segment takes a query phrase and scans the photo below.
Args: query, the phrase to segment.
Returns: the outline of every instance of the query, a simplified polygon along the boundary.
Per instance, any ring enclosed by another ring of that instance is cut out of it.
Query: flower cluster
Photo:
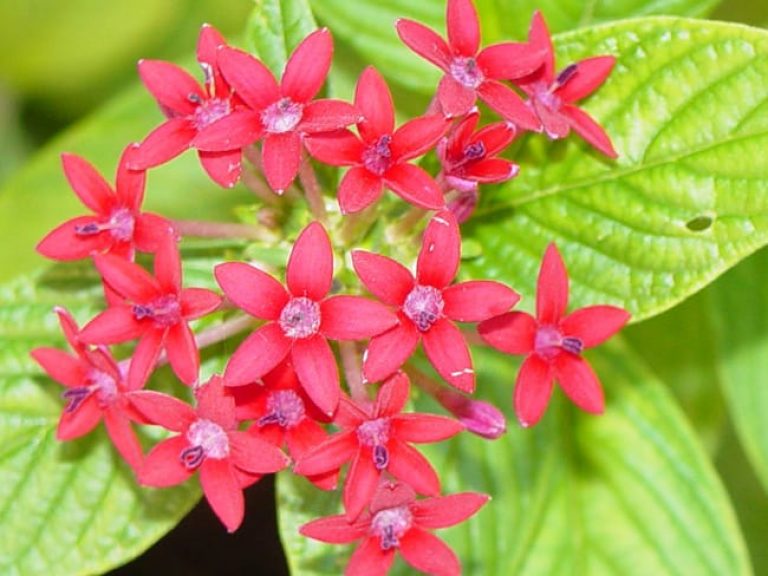
[[[471,0],[447,1],[447,41],[417,21],[398,20],[396,31],[407,46],[444,72],[427,113],[396,127],[393,97],[383,77],[372,66],[362,71],[352,103],[318,97],[330,68],[333,49],[331,33],[323,28],[308,35],[290,56],[279,81],[259,59],[231,47],[212,26],[202,26],[196,56],[205,76],[202,85],[181,68],[166,62],[142,60],[138,74],[167,119],[139,143],[127,146],[119,163],[114,190],[84,158],[63,155],[64,172],[77,196],[93,214],[66,221],[42,239],[37,250],[53,260],[91,259],[103,282],[106,308],[80,328],[67,311],[56,310],[72,354],[53,348],[34,349],[32,356],[52,378],[67,387],[58,436],[63,441],[88,433],[103,419],[110,437],[143,486],[165,487],[185,481],[197,471],[207,501],[229,531],[236,530],[243,519],[243,488],[288,466],[322,490],[333,490],[343,475],[343,514],[310,522],[301,529],[306,536],[333,543],[361,542],[347,569],[347,574],[386,574],[397,551],[416,569],[431,574],[457,575],[461,568],[453,552],[429,531],[459,523],[477,512],[489,498],[473,493],[442,495],[439,474],[414,445],[442,442],[465,430],[494,439],[507,429],[501,411],[471,397],[477,385],[468,335],[505,353],[525,356],[515,387],[514,407],[521,425],[532,426],[543,416],[556,380],[578,407],[597,414],[605,407],[600,383],[581,353],[617,332],[630,318],[624,309],[594,305],[568,314],[568,277],[556,245],[547,247],[538,280],[535,317],[512,309],[521,298],[510,286],[491,280],[456,281],[461,261],[461,223],[472,216],[480,186],[512,180],[521,168],[502,154],[524,132],[543,132],[552,139],[565,137],[572,129],[605,156],[617,156],[604,130],[575,104],[602,84],[613,66],[613,56],[600,56],[571,64],[555,75],[552,43],[542,16],[535,13],[527,42],[504,42],[482,48],[477,15]],[[197,233],[241,234],[244,224],[214,224],[204,230],[141,211],[146,171],[169,161],[189,148],[197,149],[202,166],[216,184],[232,188],[248,172],[278,195],[295,189],[298,176],[315,218],[300,229],[287,227],[287,237],[295,236],[286,265],[268,269],[259,262],[222,261],[211,271],[222,292],[183,286],[181,237]],[[412,206],[391,239],[398,248],[387,254],[361,248],[377,220],[390,218],[379,201],[386,188]],[[201,382],[199,348],[247,332],[221,372]],[[338,218],[329,219],[312,162],[346,168],[337,189]],[[195,400],[193,405],[147,386],[156,368],[167,363]],[[436,398],[452,416],[408,411],[412,381]],[[145,453],[134,426],[159,425],[170,434]],[[441,382],[416,368],[412,360],[420,346]],[[434,151],[441,167],[435,177],[415,161]],[[135,341],[130,354],[117,362],[109,346]],[[478,99],[501,118],[483,124]],[[415,255],[414,272],[401,263],[403,253]],[[136,254],[147,253],[154,263],[151,274]],[[196,320],[205,317],[207,329],[197,330]]]

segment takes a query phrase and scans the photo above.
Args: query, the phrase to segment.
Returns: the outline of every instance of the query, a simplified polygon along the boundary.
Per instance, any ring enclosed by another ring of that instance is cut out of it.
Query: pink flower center
[[[262,123],[267,131],[271,133],[284,133],[292,131],[298,124],[302,118],[303,114],[303,104],[293,102],[290,98],[284,97],[262,111],[261,116]]]
[[[483,74],[477,65],[476,60],[472,57],[455,57],[451,62],[449,66],[449,70],[452,77],[463,86],[472,89],[476,89],[485,79]]]
[[[379,470],[383,470],[387,467],[389,460],[389,454],[386,445],[389,440],[390,426],[390,422],[389,418],[379,418],[363,422],[357,429],[358,440],[361,445],[372,448],[372,456],[375,467]]]
[[[419,331],[424,332],[428,331],[442,315],[444,303],[441,291],[431,286],[416,285],[407,296],[403,305],[403,311],[408,318],[413,321]]]
[[[109,231],[113,238],[118,241],[129,241],[133,238],[135,223],[135,219],[133,213],[126,208],[118,208],[112,212],[109,219],[103,222],[92,222],[75,226],[75,234],[79,236],[90,236],[98,234],[104,231]]]
[[[291,390],[280,390],[270,394],[267,401],[267,414],[257,421],[257,425],[260,427],[271,424],[276,424],[283,428],[289,429],[294,427],[300,423],[305,417],[305,406],[298,394]]]
[[[547,360],[551,360],[562,351],[565,351],[578,356],[583,351],[583,343],[580,338],[569,336],[563,336],[560,330],[554,326],[540,326],[537,331],[535,337],[534,348],[535,352]]]
[[[390,144],[392,139],[392,135],[381,135],[375,143],[370,145],[363,151],[362,160],[363,166],[370,172],[379,176],[383,175],[390,167],[392,162]]]
[[[65,412],[70,413],[75,412],[91,394],[97,394],[98,402],[101,408],[105,408],[114,402],[118,395],[118,386],[116,381],[113,376],[108,373],[93,368],[86,377],[87,384],[83,386],[68,389],[61,395],[68,402],[64,410]]]
[[[197,469],[205,458],[222,459],[228,457],[230,452],[229,441],[227,434],[221,426],[209,420],[203,419],[198,419],[187,430],[186,437],[190,445],[181,452],[180,459],[183,465],[189,470]]]
[[[382,510],[376,513],[371,522],[370,531],[371,535],[379,538],[381,549],[385,551],[398,547],[400,543],[400,538],[411,528],[413,521],[413,516],[408,506],[400,506]]]
[[[298,297],[290,300],[283,309],[280,315],[279,324],[286,336],[290,338],[300,339],[309,337],[317,333],[321,322],[321,316],[319,304],[305,297]]]
[[[231,111],[231,107],[229,99],[224,99],[212,98],[201,102],[197,107],[192,117],[192,121],[196,129],[200,131],[218,120],[228,115]]]
[[[172,294],[161,297],[148,304],[134,304],[133,309],[134,316],[137,320],[152,319],[159,327],[169,327],[178,323],[181,319],[181,311],[177,296]]]

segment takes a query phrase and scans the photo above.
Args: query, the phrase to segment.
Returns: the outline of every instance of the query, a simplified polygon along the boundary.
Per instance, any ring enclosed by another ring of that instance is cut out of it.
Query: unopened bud
[[[506,431],[506,419],[503,413],[491,403],[479,400],[475,400],[452,391],[441,391],[439,401],[466,427],[467,431],[487,439],[496,439],[502,436]]]

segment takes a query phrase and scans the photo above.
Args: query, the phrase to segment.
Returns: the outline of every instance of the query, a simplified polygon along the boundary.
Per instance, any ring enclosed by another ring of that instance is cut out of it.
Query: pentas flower
[[[132,468],[138,469],[142,461],[142,449],[130,422],[144,420],[133,409],[128,399],[131,392],[144,386],[144,381],[135,381],[132,388],[127,385],[123,371],[106,348],[100,347],[93,349],[80,342],[78,326],[68,311],[58,307],[56,311],[63,332],[74,355],[55,348],[43,347],[35,349],[30,354],[51,378],[67,387],[63,395],[67,403],[59,421],[56,435],[58,440],[65,441],[81,437],[93,430],[99,421],[103,420],[109,437],[121,455]]]
[[[138,66],[140,78],[148,90],[157,100],[162,110],[168,119],[148,135],[142,143],[139,153],[133,160],[131,166],[136,169],[145,169],[165,163],[188,149],[199,132],[218,120],[243,107],[242,103],[222,77],[217,60],[218,49],[226,44],[219,31],[207,24],[202,27],[197,44],[197,60],[203,70],[205,80],[202,86],[188,73],[174,64],[165,61],[141,60]],[[213,152],[200,150],[198,154],[202,166],[214,181],[224,187],[233,187],[241,174],[241,147],[233,146],[223,150]]]
[[[385,186],[411,204],[428,209],[441,209],[444,205],[443,195],[437,183],[423,169],[407,162],[430,151],[449,127],[449,121],[439,115],[425,116],[411,120],[395,131],[394,124],[394,109],[391,94],[384,79],[374,68],[370,67],[362,73],[356,88],[355,105],[364,117],[357,124],[359,138],[347,129],[306,139],[305,143],[311,155],[322,162],[336,166],[351,166],[339,184],[338,199],[342,213],[353,213],[363,210],[378,200]]]
[[[542,14],[535,12],[529,33],[529,43],[544,52],[545,56],[541,68],[529,76],[517,80],[516,84],[529,95],[528,104],[538,117],[541,127],[551,139],[565,138],[572,129],[599,151],[611,158],[616,158],[617,154],[605,130],[592,118],[574,104],[594,92],[607,78],[615,63],[615,56],[599,56],[590,58],[571,64],[555,75],[554,51],[550,35]]]
[[[234,532],[241,524],[244,514],[242,487],[252,483],[253,476],[277,472],[287,466],[289,460],[278,448],[254,435],[239,431],[234,399],[226,394],[220,378],[215,375],[208,383],[196,390],[197,405],[195,409],[173,397],[158,392],[146,391],[137,392],[130,398],[134,405],[149,421],[179,434],[162,441],[151,450],[138,474],[139,483],[147,486],[166,487],[182,483],[199,470],[202,489],[212,509],[230,532]]]
[[[471,492],[418,500],[408,486],[401,484],[383,483],[367,512],[352,523],[343,515],[320,518],[302,526],[299,530],[302,535],[328,543],[339,544],[362,541],[351,557],[345,571],[345,576],[385,576],[391,568],[395,555],[399,551],[405,561],[416,570],[434,576],[459,576],[461,572],[460,562],[453,551],[441,540],[432,534],[431,530],[448,527],[461,523],[476,513],[490,498],[486,495]]]
[[[270,71],[263,63],[244,52],[226,47],[219,52],[219,64],[226,79],[249,109],[237,111],[205,129],[194,139],[194,145],[201,149],[215,152],[241,148],[262,139],[263,170],[270,187],[281,194],[292,182],[297,174],[301,159],[302,135],[339,129],[356,122],[360,115],[350,104],[336,100],[312,100],[322,87],[330,67],[333,48],[330,32],[324,28],[314,32],[302,41],[289,58],[279,85]]]
[[[528,44],[507,42],[493,45],[480,50],[480,26],[476,9],[470,0],[447,0],[447,21],[448,43],[431,29],[419,23],[405,19],[398,20],[396,24],[397,32],[402,41],[415,52],[445,72],[438,88],[437,97],[444,113],[451,117],[463,116],[472,110],[478,97],[507,120],[524,129],[534,130],[540,127],[535,117],[516,92],[499,81],[520,78],[533,72],[541,65],[543,56],[541,50]]]
[[[604,406],[603,392],[598,378],[582,355],[583,350],[600,344],[621,329],[629,319],[629,313],[621,308],[606,305],[590,306],[566,314],[568,302],[568,277],[564,263],[555,245],[550,243],[546,251],[538,277],[536,301],[536,318],[524,312],[510,312],[488,320],[478,325],[478,331],[485,342],[504,353],[526,355],[516,380],[514,396],[515,410],[522,427],[532,426],[540,420],[547,406],[556,379],[566,394],[579,408],[592,413],[602,413]]]
[[[345,397],[341,399],[335,421],[343,430],[307,453],[296,463],[295,471],[300,474],[314,475],[337,470],[348,462],[352,462],[345,481],[343,497],[347,517],[353,521],[371,500],[385,472],[410,485],[418,492],[425,495],[437,495],[440,491],[439,478],[429,462],[408,443],[430,443],[446,440],[463,430],[463,425],[457,421],[447,417],[429,414],[401,414],[409,396],[409,380],[404,374],[398,373],[383,384],[373,405],[357,403]]]
[[[358,250],[351,253],[355,270],[366,288],[384,303],[397,308],[399,324],[392,329],[371,339],[365,354],[363,369],[367,381],[381,381],[402,366],[421,340],[428,358],[437,371],[448,383],[466,392],[474,391],[475,376],[468,347],[463,335],[454,322],[476,322],[496,316],[510,309],[519,299],[519,295],[503,284],[492,281],[469,281],[450,285],[456,275],[460,259],[460,232],[455,218],[449,211],[442,211],[432,218],[424,234],[414,277],[408,269],[388,257]]]
[[[161,246],[155,257],[154,276],[136,264],[108,255],[94,256],[95,265],[104,280],[122,299],[97,316],[85,326],[80,336],[82,341],[93,344],[115,344],[139,338],[127,376],[128,388],[135,388],[137,383],[146,381],[162,350],[166,351],[171,367],[181,381],[189,386],[197,382],[199,367],[199,354],[188,322],[212,312],[221,304],[221,298],[212,291],[195,288],[181,289],[181,264],[175,238],[169,237]]]
[[[269,321],[253,333],[236,350],[226,368],[225,377],[227,385],[244,385],[259,379],[289,356],[303,388],[317,407],[329,416],[336,410],[340,396],[338,368],[328,340],[354,340],[365,339],[388,330],[397,323],[397,318],[383,305],[361,297],[344,295],[328,297],[333,278],[333,254],[329,237],[321,224],[314,222],[307,226],[296,240],[287,265],[286,276],[287,289],[270,275],[245,263],[234,262],[221,264],[215,268],[215,276],[227,297],[251,316]]]
[[[125,148],[118,165],[114,190],[86,159],[70,154],[62,154],[63,170],[74,192],[85,206],[93,211],[93,215],[81,216],[68,220],[46,235],[37,247],[38,252],[51,259],[66,261],[85,258],[94,254],[109,253],[133,260],[134,251],[155,252],[163,238],[171,233],[171,224],[160,216],[140,212],[145,186],[145,173],[129,170],[128,166],[137,153],[137,144],[131,144]]]
[[[286,446],[292,459],[297,461],[312,448],[327,440],[329,435],[319,423],[327,421],[327,417],[313,404],[299,382],[292,365],[288,362],[283,362],[262,378],[262,384],[256,383],[245,386],[229,387],[228,391],[235,398],[237,419],[242,421],[253,420],[250,432],[278,447]],[[331,490],[336,487],[338,473],[333,471],[328,473],[307,476],[309,480],[321,489]]]

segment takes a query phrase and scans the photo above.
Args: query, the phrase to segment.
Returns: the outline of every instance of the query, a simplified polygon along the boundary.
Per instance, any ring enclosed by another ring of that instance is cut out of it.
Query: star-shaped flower
[[[344,515],[321,518],[300,527],[300,533],[311,538],[333,544],[344,544],[360,540],[361,544],[352,555],[345,571],[345,576],[385,576],[389,571],[398,551],[409,565],[421,572],[435,576],[459,576],[461,572],[460,562],[453,551],[441,540],[432,534],[431,530],[453,526],[462,522],[476,513],[490,499],[485,495],[471,492],[418,500],[410,488],[404,484],[383,483],[367,512],[351,523]]]
[[[510,354],[527,355],[516,378],[514,397],[515,410],[522,426],[527,427],[537,423],[546,409],[556,379],[566,394],[579,408],[592,413],[602,413],[604,406],[603,392],[597,377],[582,355],[583,350],[599,345],[621,329],[629,319],[629,313],[621,308],[607,305],[589,306],[566,315],[568,300],[568,278],[565,266],[555,244],[550,244],[546,250],[538,278],[536,301],[536,318],[524,312],[510,312],[480,323],[478,330],[483,340],[498,350]]]
[[[441,115],[424,116],[411,120],[395,131],[394,124],[394,110],[391,94],[384,79],[372,66],[363,72],[358,82],[355,97],[355,105],[364,117],[357,125],[359,138],[347,129],[306,139],[306,146],[311,155],[322,162],[336,166],[351,166],[339,184],[338,199],[343,214],[361,211],[377,201],[386,186],[408,202],[426,209],[441,209],[444,205],[443,196],[439,186],[425,170],[407,162],[430,151],[449,127],[449,122]]]
[[[372,338],[366,351],[363,369],[367,381],[381,381],[401,367],[410,356],[421,340],[428,358],[437,371],[447,382],[465,392],[474,391],[475,377],[469,350],[463,335],[454,322],[478,322],[508,311],[519,299],[519,295],[503,284],[492,281],[469,281],[451,285],[459,267],[461,242],[459,230],[455,217],[447,210],[434,216],[426,228],[416,266],[416,276],[399,263],[387,257],[359,250],[352,252],[353,266],[366,288],[387,305],[396,307],[400,323],[389,331]]]
[[[293,181],[299,170],[303,135],[340,129],[357,121],[360,115],[350,104],[337,100],[324,99],[312,101],[324,82],[330,67],[333,48],[330,32],[324,28],[312,33],[303,40],[289,58],[279,85],[270,71],[263,63],[244,52],[226,47],[219,52],[219,64],[226,79],[249,108],[234,113],[202,131],[193,142],[201,150],[221,151],[244,147],[262,139],[263,170],[270,187],[281,194]]]
[[[412,486],[418,493],[434,496],[440,493],[439,478],[430,464],[410,443],[431,443],[445,440],[465,429],[462,424],[450,418],[431,414],[401,413],[409,397],[409,380],[403,373],[398,373],[383,384],[373,405],[362,405],[343,396],[335,421],[343,430],[307,453],[297,462],[295,469],[298,474],[319,474],[335,471],[348,462],[352,462],[345,481],[343,498],[347,516],[351,521],[357,517],[372,499],[384,471]]]
[[[362,297],[341,295],[328,297],[333,278],[333,253],[328,234],[320,223],[313,222],[304,229],[296,240],[287,265],[286,276],[287,289],[270,275],[246,263],[232,262],[218,265],[215,269],[215,276],[224,293],[234,304],[254,317],[269,321],[245,340],[234,353],[226,368],[225,379],[228,386],[246,385],[260,378],[273,369],[288,356],[305,391],[318,408],[328,415],[335,413],[340,396],[338,368],[328,340],[360,340],[382,333],[397,324],[397,318],[389,309],[379,303]]]
[[[156,487],[167,487],[182,483],[198,470],[203,491],[212,509],[230,532],[234,532],[241,524],[244,514],[244,503],[242,488],[253,482],[253,475],[273,473],[287,467],[288,459],[277,447],[253,435],[238,430],[234,398],[226,394],[220,378],[215,375],[208,383],[196,390],[197,405],[195,409],[171,396],[151,391],[137,392],[130,398],[134,405],[148,420],[178,434],[160,442],[148,454],[138,476],[140,484]]]
[[[574,104],[591,94],[604,83],[615,63],[615,56],[598,56],[579,61],[566,67],[555,76],[554,67],[554,51],[550,35],[542,14],[537,11],[534,15],[529,34],[530,44],[544,51],[545,57],[542,67],[531,75],[516,81],[517,85],[529,95],[528,104],[538,117],[541,126],[551,139],[565,138],[572,129],[599,151],[611,158],[616,158],[617,154],[605,130],[592,118]]]
[[[397,32],[403,42],[415,52],[445,72],[438,88],[437,96],[443,111],[449,117],[463,116],[473,108],[478,97],[507,120],[524,129],[534,130],[538,128],[538,123],[517,93],[499,81],[520,78],[534,71],[541,65],[543,53],[535,47],[524,43],[500,43],[480,50],[480,27],[477,12],[471,0],[447,0],[447,21],[448,43],[431,29],[419,23],[405,19],[398,20],[396,24]]]

